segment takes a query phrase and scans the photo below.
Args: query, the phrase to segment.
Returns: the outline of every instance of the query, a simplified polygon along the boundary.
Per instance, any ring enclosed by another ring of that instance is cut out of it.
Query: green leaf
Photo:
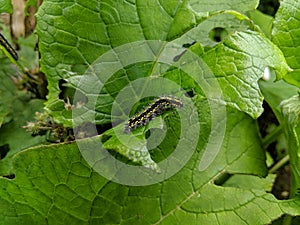
[[[236,187],[246,189],[251,189],[264,190],[268,192],[271,192],[276,176],[275,174],[271,174],[269,175],[265,178],[261,178],[253,176],[249,176],[240,174],[236,174],[236,175],[231,176],[224,184],[223,186],[230,187]]]
[[[194,43],[196,41],[202,44],[206,48],[214,46],[218,44],[222,40],[236,32],[239,31],[255,30],[257,29],[249,18],[243,14],[233,11],[228,10],[226,11],[217,12],[213,14],[206,18],[202,19],[202,21],[195,26],[188,30],[179,37],[173,41],[177,43],[177,44],[182,45]],[[213,37],[217,35],[215,32],[220,29],[222,33],[224,33],[223,37]]]
[[[35,112],[40,111],[43,109],[44,100],[31,100],[23,93],[14,93],[14,98],[10,98],[10,101],[14,100],[11,106],[11,113],[13,116],[10,122],[3,125],[0,130],[0,146],[8,146],[9,150],[5,157],[0,162],[0,174],[5,175],[13,173],[12,168],[12,160],[13,156],[22,150],[45,142],[45,137],[39,136],[34,137],[24,129],[21,127],[26,125],[26,122],[34,120]]]
[[[70,83],[75,82],[72,86],[77,86],[84,74],[85,69],[95,60],[104,53],[114,48],[139,41],[152,40],[172,40],[177,37],[173,43],[184,44],[199,40],[204,45],[210,46],[219,45],[206,56],[207,61],[213,71],[216,64],[208,59],[216,50],[220,54],[230,53],[225,60],[219,61],[221,64],[217,66],[225,70],[228,75],[238,72],[237,78],[232,82],[241,82],[241,90],[227,89],[229,93],[225,93],[227,104],[246,112],[255,118],[262,112],[261,104],[262,98],[257,85],[257,81],[262,75],[263,67],[269,65],[277,69],[278,78],[282,78],[288,69],[281,54],[271,42],[258,33],[234,34],[237,30],[242,31],[249,29],[256,29],[248,17],[233,11],[219,13],[198,22],[195,11],[191,10],[186,2],[180,3],[171,2],[157,3],[144,1],[136,5],[117,1],[111,2],[101,1],[100,6],[92,2],[86,4],[69,6],[69,2],[56,4],[56,2],[46,1],[42,6],[37,14],[38,22],[37,32],[40,39],[41,62],[42,68],[48,79],[49,99],[46,104],[47,108],[58,122],[71,126],[72,117],[70,113],[65,110],[63,100],[58,97],[61,92],[59,84],[62,80],[66,80]],[[111,96],[105,96],[97,102],[97,106],[107,105],[106,111],[101,112],[101,119],[95,121],[99,124],[109,123],[110,117],[109,112],[113,99],[112,93]],[[228,34],[228,40],[223,44],[211,41],[210,32],[219,27],[224,28]],[[125,84],[129,72],[126,68],[123,72],[122,83],[120,78],[113,83],[114,91],[119,91]],[[139,76],[135,74],[133,80],[137,78],[154,75],[151,69],[158,61],[153,59],[154,65],[149,65],[148,69],[140,67]],[[270,54],[273,58],[263,59],[264,63],[260,63],[261,58],[257,57],[261,54]],[[247,62],[253,60],[257,69],[249,70]],[[155,18],[149,20],[154,9],[156,11]],[[234,61],[230,68],[226,60]],[[246,41],[250,41],[254,46],[245,45]],[[245,78],[245,73],[251,73],[250,78]],[[94,85],[95,81],[90,76],[90,83]],[[242,102],[235,97],[242,95]],[[237,48],[233,46],[237,44],[245,44]],[[223,83],[225,91],[229,84]],[[225,8],[234,9],[233,4]],[[220,77],[220,71],[214,71]],[[235,66],[241,67],[236,72]],[[100,11],[101,18],[98,15],[98,7]],[[141,51],[140,58],[145,57]],[[99,70],[98,77],[103,76]],[[72,19],[77,17],[76,24]],[[93,36],[89,29],[93,29]],[[82,95],[88,95],[84,91]],[[253,86],[248,87],[250,82]],[[70,27],[70,22],[74,24]],[[262,40],[262,45],[258,44]],[[274,66],[272,62],[277,62]],[[243,53],[239,53],[240,49]]]
[[[271,75],[269,79],[270,80],[261,80],[259,81],[259,85],[265,100],[269,105],[272,109],[280,123],[284,125],[284,121],[280,105],[282,101],[290,98],[296,94],[298,90],[298,88],[285,82],[284,80],[276,81],[275,73],[271,71]]]
[[[282,102],[281,106],[284,119],[284,127],[286,138],[288,142],[290,160],[290,164],[292,173],[291,194],[293,196],[298,195],[299,190],[300,186],[300,181],[299,179],[300,175],[299,173],[300,169],[299,164],[300,166],[299,158],[300,160],[300,146],[299,142],[300,134],[300,117],[299,119],[300,111],[300,98],[298,94]]]
[[[111,129],[104,133],[104,137],[106,140],[104,144],[103,145],[104,148],[108,149],[112,149],[131,160],[132,161],[138,163],[140,163],[147,168],[149,168],[156,171],[156,172],[160,172],[160,170],[156,163],[151,159],[151,156],[148,149],[147,148],[147,141],[143,133],[138,136],[132,136],[124,133],[124,126],[119,126],[115,128],[115,132],[117,132],[120,134],[117,136],[115,135],[113,130]],[[122,140],[126,142],[122,143]],[[121,137],[121,141],[119,138]]]
[[[244,113],[228,110],[231,120],[227,123],[225,140],[220,152],[214,162],[204,171],[199,171],[198,166],[203,150],[195,152],[192,158],[181,171],[172,177],[161,182],[149,186],[133,187],[118,184],[108,180],[99,175],[87,165],[79,151],[77,146],[85,146],[84,154],[94,158],[94,169],[105,167],[106,163],[99,149],[101,137],[95,137],[91,139],[81,140],[76,143],[42,146],[29,149],[18,154],[14,159],[14,169],[16,177],[12,180],[0,179],[0,198],[1,208],[0,219],[6,224],[26,223],[45,224],[63,224],[67,222],[73,224],[170,224],[185,224],[186,221],[204,224],[222,224],[230,220],[232,224],[262,224],[269,223],[284,213],[299,214],[299,204],[296,200],[278,201],[270,194],[265,191],[247,187],[227,187],[217,186],[213,184],[216,177],[224,172],[233,173],[247,173],[264,175],[266,171],[264,154],[260,146],[260,141],[256,131],[256,123]],[[131,173],[126,176],[131,179],[135,178]],[[247,139],[240,139],[240,137],[247,135]],[[113,174],[113,179],[119,174]]]
[[[46,107],[56,120],[67,126],[76,126],[89,121],[94,132],[100,132],[99,136],[78,141],[74,143],[36,147],[21,152],[14,157],[14,171],[16,176],[14,180],[0,179],[0,204],[6,206],[1,208],[0,220],[7,224],[25,223],[118,224],[223,224],[229,221],[233,224],[266,224],[284,214],[299,215],[299,200],[280,201],[261,187],[272,182],[268,180],[258,181],[254,177],[263,177],[267,175],[266,161],[255,119],[261,114],[262,97],[257,84],[266,66],[273,67],[279,80],[290,70],[282,54],[245,15],[230,10],[239,8],[243,10],[255,9],[258,1],[249,1],[238,4],[214,3],[216,7],[203,12],[195,1],[114,1],[110,0],[73,2],[49,0],[44,2],[37,15],[39,43],[42,69],[48,78],[49,95]],[[181,97],[186,105],[174,114],[163,115],[164,121],[159,118],[127,135],[123,133],[125,121],[143,107],[152,96],[166,93]],[[238,179],[228,185],[218,186],[213,182],[224,174],[242,174],[248,182],[256,180],[258,186],[237,185]],[[67,97],[72,97],[73,111],[67,110],[64,103]],[[219,41],[216,36],[218,30],[222,30]],[[180,142],[179,154],[173,154]],[[223,8],[230,11],[212,13]],[[172,85],[161,81],[173,81]],[[75,96],[67,95],[75,92]],[[113,128],[106,130],[112,124]]]
[[[226,10],[234,10],[240,12],[244,12],[256,9],[257,5],[258,7],[259,2],[258,0],[242,1],[237,0],[233,0],[229,2],[224,1],[220,0],[216,0],[212,1],[208,0],[191,0],[190,2],[189,0],[190,7],[197,12],[206,12]]]
[[[6,56],[6,53],[2,51],[0,46],[0,69],[1,67],[0,74],[1,83],[0,86],[0,97],[1,95],[0,102],[0,127],[5,123],[10,121],[12,118],[11,111],[12,113],[12,106],[13,102],[12,100],[17,90],[11,78],[12,77],[17,73],[17,68],[12,65],[9,60],[7,56],[9,54],[8,52]],[[10,37],[9,31],[8,30],[6,26],[2,26],[3,32],[6,37]]]
[[[13,83],[9,78],[9,76],[12,76],[16,71],[10,63],[8,59],[4,56],[5,58],[2,57],[0,61],[0,65],[1,69],[0,72],[1,81],[2,81],[0,85],[0,96],[1,94],[0,103],[0,127],[5,123],[11,120],[12,115],[10,115],[13,101],[12,100],[14,97],[16,90],[16,88]]]
[[[11,0],[4,0],[0,2],[0,13],[8,13],[12,14],[13,10],[11,2]]]
[[[246,112],[254,118],[257,118],[262,112],[262,98],[257,82],[261,78],[266,67],[270,67],[275,69],[278,81],[290,70],[280,50],[262,34],[256,31],[257,29],[247,17],[239,13],[231,11],[222,12],[214,14],[201,22],[197,27],[193,28],[174,41],[174,43],[182,45],[189,43],[200,42],[204,47],[208,49],[206,52],[196,50],[196,46],[191,47],[195,53],[200,52],[200,57],[202,57],[210,68],[220,84],[223,94],[223,100],[229,105],[242,111]],[[210,35],[216,28],[221,29],[224,34],[224,37],[221,36],[221,42],[213,39]],[[252,66],[248,63],[252,61]]]
[[[45,142],[45,137],[32,137],[30,133],[26,132],[21,126],[25,126],[27,121],[33,120],[36,111],[42,111],[44,105],[44,100],[31,100],[29,93],[17,89],[16,85],[21,83],[20,80],[22,78],[27,79],[20,75],[21,72],[15,66],[11,64],[7,57],[5,57],[0,59],[0,76],[1,80],[0,89],[0,133],[0,150],[1,154],[0,173],[2,175],[7,175],[12,173],[12,157],[17,153],[22,150],[35,145]],[[19,60],[18,67],[22,69],[21,63],[23,63],[25,68],[36,69],[38,65],[38,54],[33,50],[37,39],[33,36],[30,36],[26,39],[19,39],[18,43],[20,48],[19,55]]]
[[[258,10],[256,10],[248,12],[249,16],[250,19],[253,20],[254,23],[259,26],[264,33],[268,38],[271,38],[272,28],[273,23],[274,19],[272,16],[267,15],[263,13]]]
[[[37,36],[33,34],[25,38],[18,38],[18,45],[20,46],[20,50],[18,52],[19,57],[18,62],[23,65],[27,68],[33,71],[38,68],[39,68],[39,60],[38,53],[35,49],[35,48],[37,41]]]
[[[106,51],[110,49],[107,28],[99,15],[99,7],[98,3],[94,1],[88,2],[87,1],[82,4],[74,4],[70,2],[53,1],[44,1],[37,14],[37,33],[39,37],[39,46],[41,54],[41,68],[45,73],[47,77],[49,94],[48,95],[48,101],[46,105],[48,109],[54,112],[53,115],[57,122],[64,123],[65,117],[70,114],[64,109],[64,102],[58,98],[60,92],[59,83],[63,79],[68,77],[64,70],[73,71],[85,70],[89,64]],[[89,32],[91,27],[93,32]]]
[[[299,74],[300,66],[300,60],[298,48],[300,44],[299,32],[300,32],[298,28],[300,24],[299,20],[300,16],[300,1],[286,0],[282,1],[276,15],[273,26],[272,35],[272,40],[282,51],[285,57],[288,64],[294,71],[285,77],[286,81],[299,87],[300,87],[300,78]]]
[[[264,69],[267,67],[275,68],[277,79],[281,79],[289,70],[281,51],[266,38],[257,32],[248,31],[246,32],[238,32],[225,39],[224,42],[218,45],[204,54],[203,57],[205,61],[211,69],[218,80],[223,92],[224,99],[228,105],[242,111],[246,112],[254,118],[256,118],[263,112],[262,103],[263,97],[259,90],[258,81],[263,75]]]

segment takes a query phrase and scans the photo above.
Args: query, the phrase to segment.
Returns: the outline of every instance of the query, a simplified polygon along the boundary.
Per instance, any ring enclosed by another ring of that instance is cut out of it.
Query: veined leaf
[[[260,142],[256,132],[256,126],[254,121],[243,113],[230,110],[231,119],[227,124],[225,140],[221,150],[216,159],[206,171],[199,172],[197,163],[202,152],[195,152],[192,158],[181,171],[172,177],[161,182],[149,186],[131,187],[115,183],[105,179],[91,169],[83,159],[75,143],[44,146],[29,149],[17,155],[14,161],[16,176],[15,180],[0,179],[0,201],[2,206],[0,216],[2,223],[9,224],[24,223],[47,224],[62,224],[68,222],[74,224],[88,224],[92,223],[101,224],[172,224],[192,223],[201,224],[225,224],[228,220],[232,224],[266,224],[277,218],[284,213],[295,215],[300,213],[298,200],[280,201],[276,200],[272,195],[260,189],[245,187],[227,187],[217,186],[213,184],[217,176],[225,172],[232,173],[248,173],[265,175],[265,164],[264,155],[260,147]],[[105,162],[97,148],[89,148],[100,146],[101,136],[90,139],[82,140],[79,146],[85,146],[88,154],[94,157],[94,168],[105,166]],[[137,179],[130,174],[126,176],[131,179]],[[249,138],[241,140],[240,137],[245,135]],[[119,175],[112,173],[112,179]]]
[[[265,37],[255,32],[249,31],[236,33],[230,36],[221,43],[203,55],[204,60],[212,70],[222,89],[224,97],[224,101],[231,106],[247,113],[256,119],[263,112],[262,103],[263,97],[259,90],[258,81],[263,75],[264,69],[267,67],[271,67],[276,71],[277,79],[281,79],[290,69],[287,65],[283,56],[279,49],[274,45]]]
[[[4,224],[163,224],[229,224],[267,224],[284,214],[300,215],[299,200],[279,201],[268,191],[273,180],[261,178],[267,175],[265,155],[255,120],[260,114],[262,99],[257,83],[266,66],[273,67],[277,74],[277,78],[281,79],[289,69],[281,53],[257,28],[245,15],[231,10],[238,9],[242,12],[255,8],[257,1],[238,2],[214,2],[201,8],[199,4],[208,1],[172,1],[131,0],[71,1],[45,0],[37,15],[39,43],[42,69],[47,76],[49,92],[46,108],[56,120],[66,126],[78,126],[87,121],[94,133],[100,132],[99,136],[67,143],[30,148],[17,153],[13,158],[15,178],[10,180],[6,178],[0,178],[0,221]],[[128,135],[124,134],[124,125],[128,116],[136,113],[152,97],[168,93],[180,96],[185,104],[180,111],[167,113]],[[248,182],[260,177],[259,185],[248,186],[237,182],[217,183],[218,178],[224,174],[241,174]],[[65,100],[72,98],[72,108],[65,109]],[[219,41],[215,35],[218,30],[224,31]],[[106,124],[113,125],[112,129],[102,129]],[[206,30],[204,34],[196,34],[202,29]]]

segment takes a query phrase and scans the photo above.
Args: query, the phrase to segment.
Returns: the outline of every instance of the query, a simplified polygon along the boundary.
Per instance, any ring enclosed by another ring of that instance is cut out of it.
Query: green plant
[[[274,18],[256,11],[259,1],[213,1],[209,0],[159,1],[144,0],[140,1],[107,0],[91,1],[46,1],[38,8],[36,34],[38,38],[41,71],[46,75],[48,86],[47,100],[38,99],[32,87],[40,86],[39,71],[35,73],[37,56],[34,52],[35,37],[18,41],[20,49],[18,62],[2,54],[0,72],[3,81],[0,85],[1,96],[0,101],[0,157],[0,224],[223,224],[263,224],[270,223],[286,214],[280,223],[291,224],[292,216],[300,215],[299,188],[299,116],[300,108],[298,60],[300,1],[284,0]],[[124,133],[125,119],[143,109],[156,95],[173,94],[183,99],[182,109],[168,111],[148,124],[128,134]],[[273,173],[288,161],[291,169],[290,199],[277,200],[271,190],[276,177]],[[279,143],[283,138],[286,142],[287,154],[269,164],[266,156],[272,147],[271,143]],[[269,112],[275,114],[277,122],[266,120],[267,129],[260,129],[264,100],[270,107]],[[10,1],[0,6],[0,12],[12,12]],[[17,85],[12,85],[11,78],[18,73],[13,64],[17,64],[20,75],[14,80]],[[22,126],[28,128],[36,134],[49,134],[45,136],[31,136]],[[112,155],[115,164],[107,163]],[[272,77],[262,79],[264,72]],[[4,29],[5,37],[10,34]]]

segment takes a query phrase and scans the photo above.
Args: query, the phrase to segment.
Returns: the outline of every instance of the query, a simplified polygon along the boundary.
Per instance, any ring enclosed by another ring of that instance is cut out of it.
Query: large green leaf
[[[267,224],[284,213],[293,214],[299,214],[299,204],[296,200],[278,201],[270,194],[260,189],[232,185],[222,187],[212,184],[217,176],[225,172],[232,173],[247,173],[264,175],[266,171],[264,156],[256,130],[256,123],[243,113],[230,110],[228,112],[232,119],[227,124],[225,140],[221,150],[216,159],[207,170],[200,172],[197,167],[202,152],[195,152],[192,158],[181,171],[169,179],[153,185],[141,187],[131,187],[115,183],[100,176],[89,167],[82,157],[75,143],[44,146],[33,148],[20,153],[14,158],[14,164],[16,177],[12,180],[0,179],[0,193],[1,211],[0,216],[2,224],[63,224],[67,223],[76,224],[191,224],[227,224],[228,220],[232,224]],[[100,145],[101,137],[78,141],[79,146],[85,146],[90,155],[94,157],[95,162],[99,162],[98,166],[105,166],[105,162],[96,147]],[[240,136],[247,137],[241,140]]]
[[[49,91],[47,107],[56,120],[71,127],[71,115],[64,107],[63,100],[58,97],[61,92],[59,84],[62,80],[66,80],[77,85],[82,77],[81,76],[92,62],[104,53],[114,48],[139,41],[154,40],[171,40],[175,38],[174,43],[183,45],[197,40],[205,46],[217,45],[215,49],[203,55],[214,75],[221,76],[220,70],[225,70],[221,73],[228,76],[235,80],[225,81],[219,80],[225,96],[224,101],[231,106],[246,112],[255,118],[262,112],[261,104],[262,97],[256,84],[266,66],[270,66],[275,68],[280,79],[287,72],[288,68],[280,51],[260,33],[240,34],[233,34],[237,31],[244,31],[251,29],[257,30],[248,18],[241,14],[231,11],[214,15],[205,19],[197,17],[197,12],[189,7],[189,3],[169,1],[163,3],[143,1],[133,4],[121,1],[101,1],[99,5],[94,2],[84,3],[80,5],[67,2],[45,1],[37,16],[39,22],[37,31],[40,37],[40,48],[42,56],[41,64],[43,71],[47,74]],[[96,104],[96,108],[105,104],[107,112],[101,112],[96,122],[97,124],[109,123],[111,119],[109,113],[113,100],[113,96],[103,96]],[[228,39],[221,43],[213,42],[209,36],[215,28],[224,28],[228,33]],[[115,87],[114,91],[118,91],[126,85],[125,80],[130,72],[125,68],[122,72],[122,84],[120,78],[111,85]],[[139,75],[134,74],[134,79],[141,77],[154,75],[151,69],[154,65],[147,67],[139,67]],[[241,83],[234,88],[230,88],[230,82]],[[236,5],[230,4],[222,9],[233,9]],[[223,60],[209,60],[215,54],[214,58],[223,56]],[[262,60],[261,55],[272,55]],[[249,61],[253,61],[253,67],[249,68]],[[103,76],[101,71],[97,71],[99,77]],[[91,86],[95,81],[89,77]],[[252,8],[256,5],[251,0]],[[209,12],[209,8],[205,9],[205,3],[203,9]],[[251,42],[252,46],[245,44]],[[160,54],[159,49],[155,54]],[[159,62],[154,59],[154,64]]]
[[[275,18],[274,25],[273,23],[272,38],[273,42],[282,50],[289,65],[294,71],[289,74],[286,78],[287,81],[299,87],[300,85],[300,74],[299,76],[300,68],[300,57],[299,53],[300,35],[299,27],[300,23],[299,21],[300,15],[300,2],[292,0],[286,0],[282,1]]]

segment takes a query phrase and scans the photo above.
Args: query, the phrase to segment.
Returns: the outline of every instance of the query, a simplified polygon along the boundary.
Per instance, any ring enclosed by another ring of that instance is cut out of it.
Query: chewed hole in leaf
[[[214,180],[214,184],[218,186],[222,186],[232,175],[232,174],[227,173],[223,173],[221,174]]]
[[[276,13],[278,9],[280,4],[279,5],[279,1],[275,0],[273,1],[260,1],[259,5],[257,9],[262,12],[269,15],[274,16]]]
[[[101,134],[110,129],[113,127],[111,123],[106,124],[96,125],[97,134],[99,134],[97,135]]]
[[[4,178],[10,179],[14,179],[15,178],[15,174],[11,174],[2,176]]]
[[[174,55],[173,61],[175,62],[179,61],[182,56],[188,51],[186,50],[183,51],[179,54],[175,56]],[[181,46],[184,48],[189,48],[190,47],[196,43],[198,42],[194,41],[190,43],[186,43]]]
[[[196,42],[195,40],[194,42],[188,43],[183,44],[182,47],[184,48],[188,48],[195,44]]]
[[[187,50],[184,50],[184,51],[180,53],[180,54],[175,56],[173,59],[174,63],[175,62],[179,61],[181,57],[185,54]]]
[[[196,95],[194,91],[192,90],[188,91],[185,93],[186,98],[187,97],[192,98]]]
[[[9,145],[7,144],[3,144],[5,145],[0,146],[0,159],[2,159],[6,156],[10,149]]]
[[[265,101],[263,101],[263,105],[264,111],[260,117],[259,116],[258,121],[260,132],[263,138],[267,135],[278,126],[279,126],[279,122],[271,108],[269,104]],[[276,143],[273,144],[275,145],[270,146],[269,149],[272,155],[272,157],[276,158],[279,156],[277,155],[273,155],[273,153],[275,154],[274,148]]]
[[[209,35],[210,39],[216,42],[220,42],[225,39],[225,38],[228,34],[228,33],[225,28],[219,27],[217,27],[213,29],[209,32]]]

